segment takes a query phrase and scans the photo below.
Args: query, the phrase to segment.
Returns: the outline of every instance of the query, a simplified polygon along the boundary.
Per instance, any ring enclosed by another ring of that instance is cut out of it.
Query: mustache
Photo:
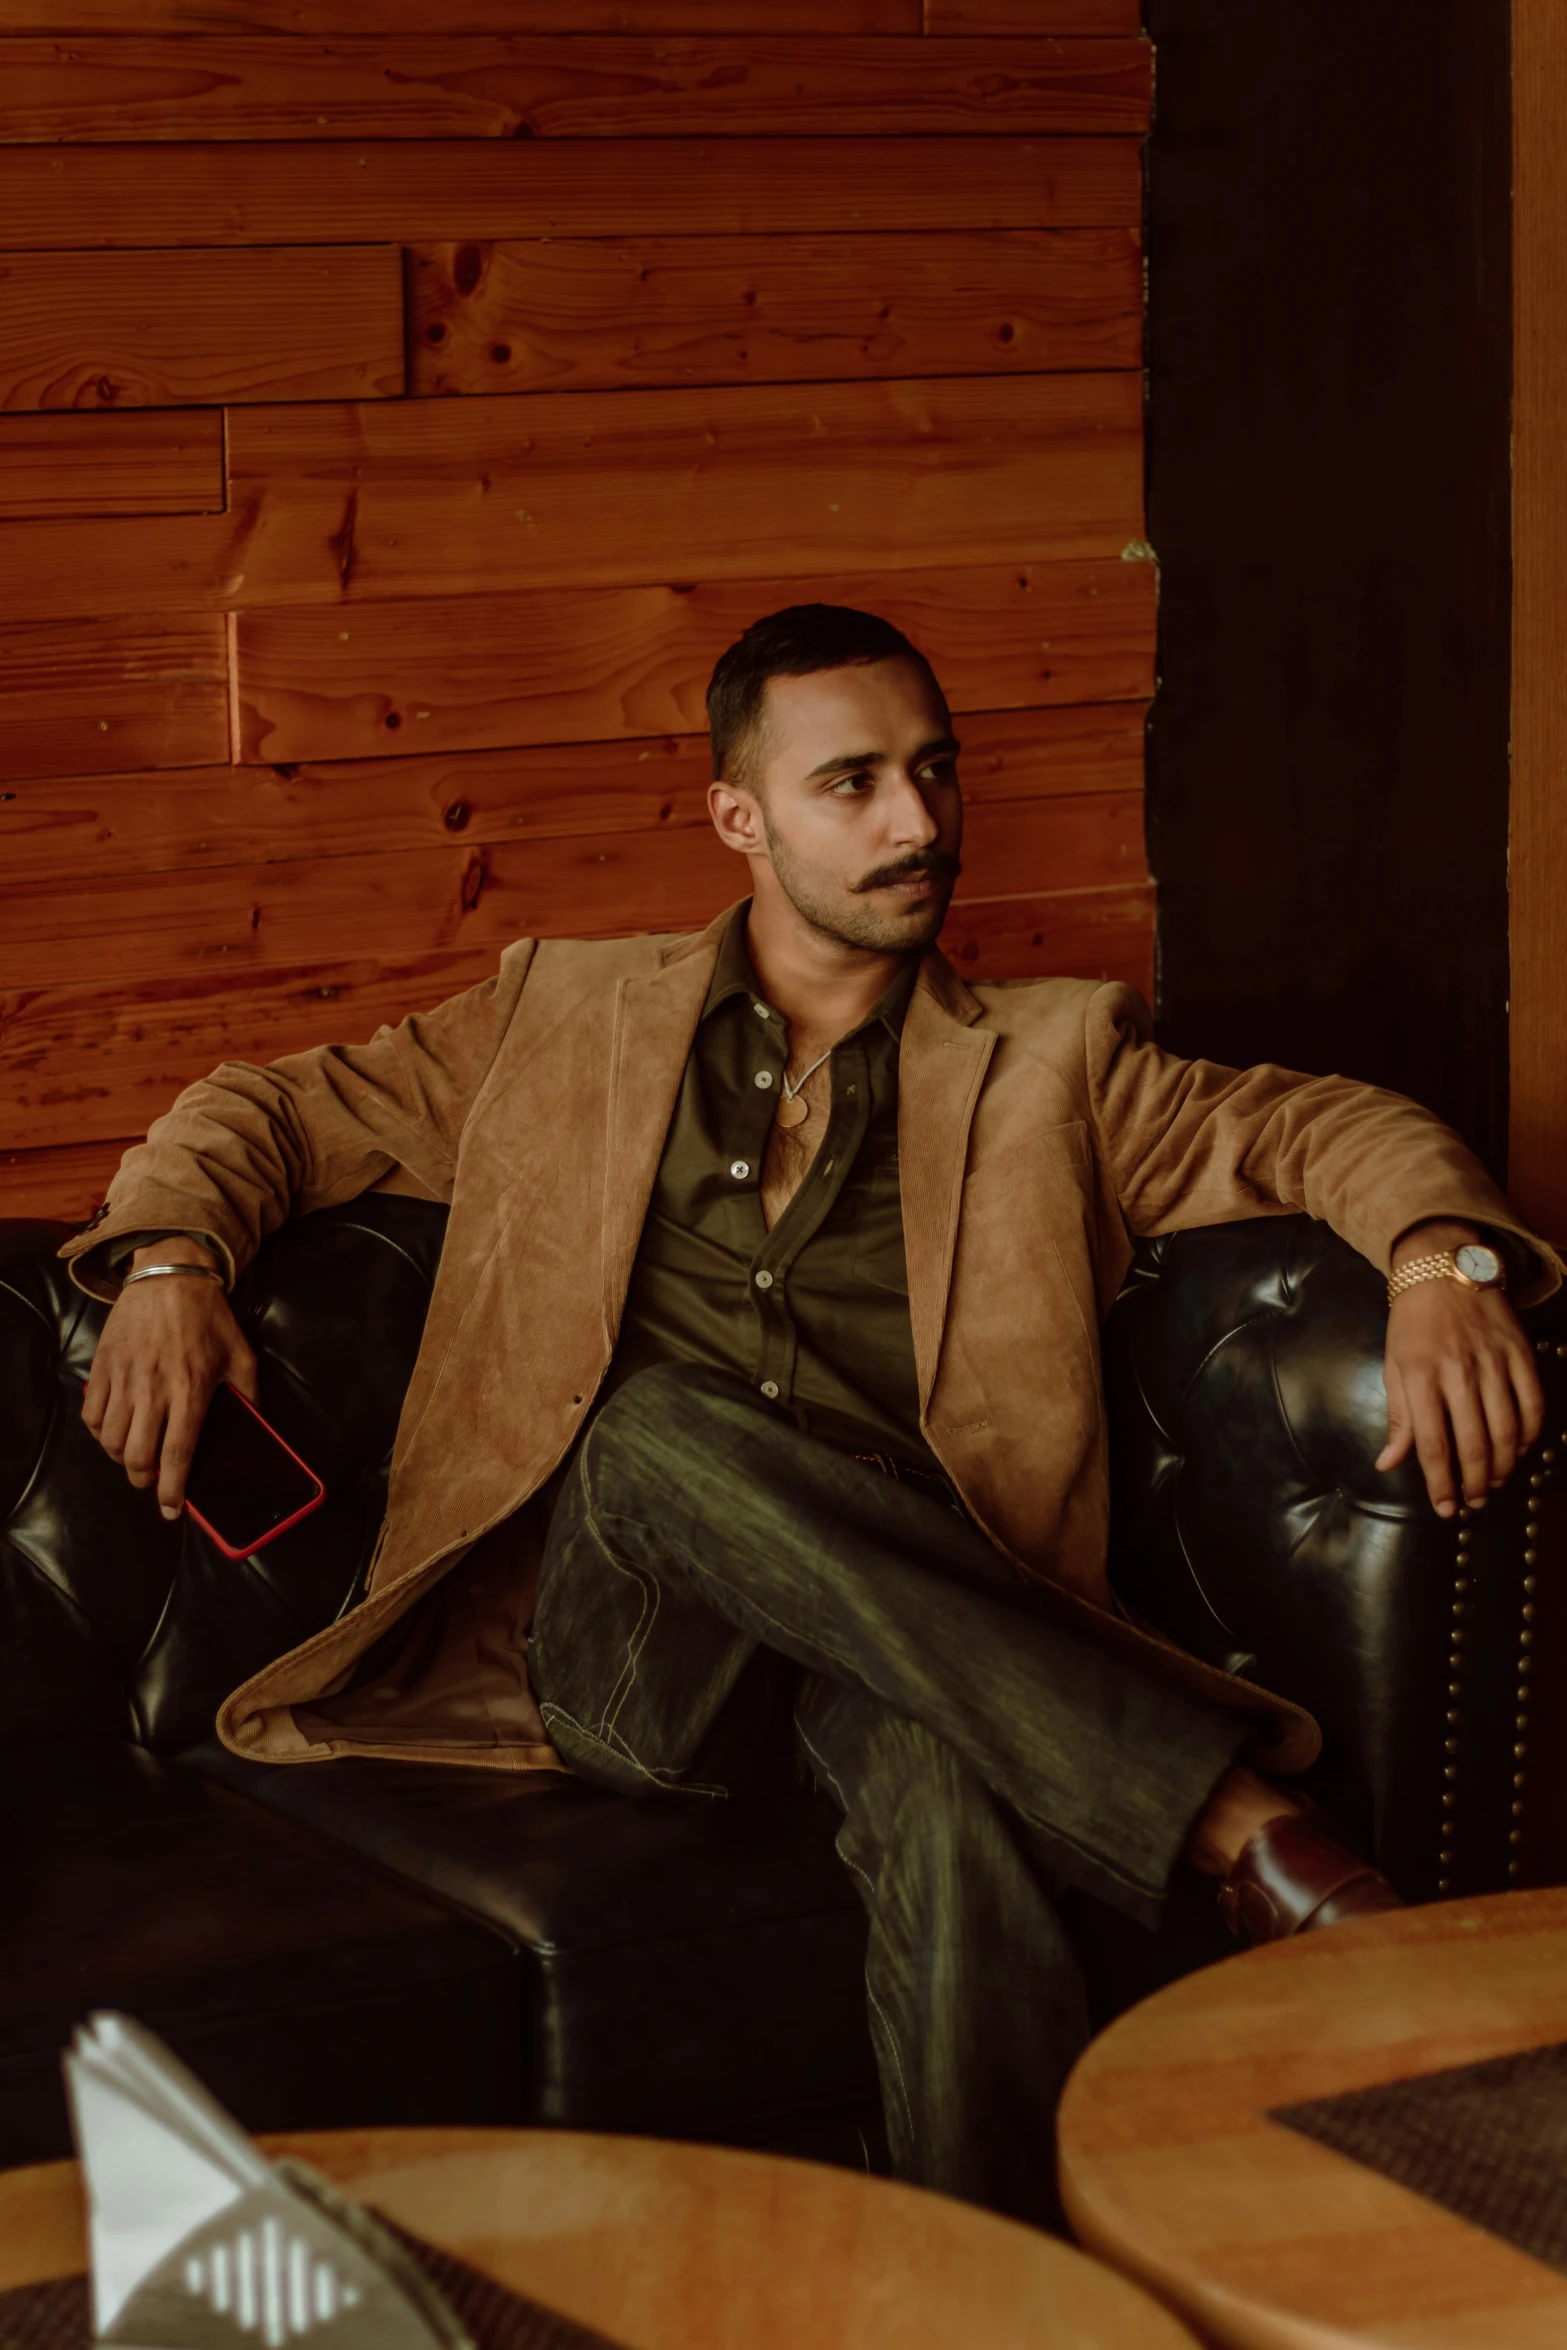
[[[854,887],[854,894],[862,894],[892,885],[917,875],[926,874],[955,881],[963,870],[961,861],[955,854],[934,849],[910,853],[873,869]]]

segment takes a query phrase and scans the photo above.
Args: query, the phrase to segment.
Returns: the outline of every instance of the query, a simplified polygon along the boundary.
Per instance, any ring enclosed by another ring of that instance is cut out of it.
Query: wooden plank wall
[[[1140,157],[1151,75],[1133,0],[440,0],[0,0],[0,1213],[85,1214],[124,1148],[188,1080],[216,1064],[351,1037],[482,977],[515,934],[613,934],[700,924],[742,881],[706,827],[702,692],[714,656],[758,612],[814,596],[861,603],[895,618],[932,656],[959,711],[971,812],[965,871],[944,943],[969,976],[1104,972],[1152,986],[1153,896],[1142,838],[1142,714],[1153,680],[1154,582],[1142,518]]]

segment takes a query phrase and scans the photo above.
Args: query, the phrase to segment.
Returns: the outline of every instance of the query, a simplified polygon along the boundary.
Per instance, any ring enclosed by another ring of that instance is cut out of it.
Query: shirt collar
[[[765,1003],[746,946],[746,923],[751,901],[747,900],[736,907],[724,933],[702,1013],[704,1022],[723,1004],[739,994],[754,1006]],[[920,956],[912,951],[905,959],[890,985],[855,1034],[879,1021],[895,1043],[899,1038],[919,968]]]

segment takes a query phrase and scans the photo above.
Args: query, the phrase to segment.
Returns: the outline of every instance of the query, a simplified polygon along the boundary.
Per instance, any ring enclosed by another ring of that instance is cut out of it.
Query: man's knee
[[[992,1832],[997,1800],[949,1742],[918,1721],[861,1692],[817,1680],[802,1700],[797,1715],[802,1742],[817,1772],[846,1813],[853,1813],[880,1843],[912,1833],[920,1842],[958,1844]]]

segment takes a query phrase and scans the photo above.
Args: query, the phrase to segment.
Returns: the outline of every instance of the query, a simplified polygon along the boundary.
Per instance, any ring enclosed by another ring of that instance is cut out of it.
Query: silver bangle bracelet
[[[169,1262],[146,1266],[125,1276],[120,1284],[122,1290],[136,1282],[167,1275],[192,1275],[214,1281],[225,1287],[223,1274],[217,1268],[193,1264]]]

